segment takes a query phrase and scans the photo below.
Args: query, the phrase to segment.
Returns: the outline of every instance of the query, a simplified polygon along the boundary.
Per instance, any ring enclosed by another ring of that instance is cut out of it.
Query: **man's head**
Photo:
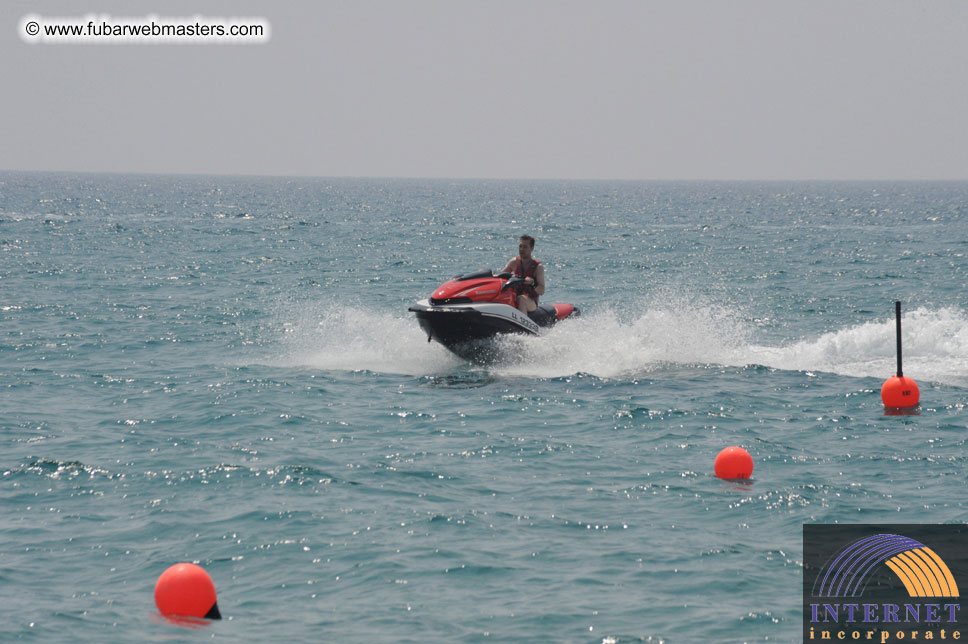
[[[535,243],[535,239],[529,235],[522,235],[519,239],[519,256],[525,259],[530,259]]]

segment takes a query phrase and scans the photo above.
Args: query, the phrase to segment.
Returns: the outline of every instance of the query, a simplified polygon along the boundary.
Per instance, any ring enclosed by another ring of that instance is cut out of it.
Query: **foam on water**
[[[747,352],[749,362],[787,370],[825,371],[855,377],[870,377],[887,378],[896,372],[896,327],[893,318],[874,322],[868,322],[825,333],[816,338],[806,339],[782,347],[750,346]],[[931,309],[920,308],[904,313],[902,323],[903,372],[917,381],[934,382],[963,387],[968,385],[968,316],[962,311],[951,308]]]
[[[460,364],[459,359],[437,343],[429,343],[414,319],[357,306],[326,306],[315,304],[305,304],[291,309],[282,325],[284,350],[280,360],[269,361],[280,366],[300,366],[323,370],[344,371],[357,371],[366,370],[382,373],[412,375],[425,375],[451,370]]]
[[[581,372],[604,378],[633,377],[666,364],[731,364],[738,352],[752,334],[753,326],[734,309],[688,297],[664,295],[639,302],[622,310],[611,308],[584,313],[582,317],[563,321],[549,334],[539,337],[508,337],[500,340],[512,362],[499,367],[500,372],[521,377],[559,377]]]
[[[666,295],[637,303],[623,311],[607,307],[563,322],[543,337],[505,336],[498,339],[505,360],[489,367],[493,372],[511,377],[555,378],[584,373],[608,379],[635,377],[669,364],[743,366],[754,364],[790,371],[820,371],[855,377],[889,377],[896,369],[894,319],[866,322],[777,346],[757,344],[757,327],[741,310],[684,296],[674,298]],[[327,307],[306,304],[296,313],[285,316],[282,365],[341,371],[367,370],[381,373],[425,375],[451,371],[463,363],[437,343],[429,343],[412,317],[355,306]],[[920,381],[968,387],[968,315],[954,308],[931,309],[919,308],[904,314],[903,338],[905,374]]]
[[[523,357],[519,363],[505,368],[506,373],[522,376],[551,377],[583,372],[608,379],[644,373],[662,364],[714,364],[728,366],[761,365],[789,371],[823,371],[847,376],[887,378],[896,371],[895,324],[893,319],[862,323],[778,346],[756,344],[756,326],[734,309],[720,306],[678,302],[663,308],[649,308],[633,319],[625,322],[611,310],[566,322],[546,336],[538,338],[508,338],[504,343]],[[919,381],[968,387],[968,315],[953,308],[931,309],[921,308],[905,313],[902,338],[905,374]]]

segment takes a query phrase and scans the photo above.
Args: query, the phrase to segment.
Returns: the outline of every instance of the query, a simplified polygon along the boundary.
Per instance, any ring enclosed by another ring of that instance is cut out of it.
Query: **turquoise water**
[[[801,630],[801,525],[815,522],[961,523],[967,520],[965,406],[968,390],[968,183],[627,183],[355,180],[1,173],[0,178],[0,566],[2,639],[47,642],[291,641],[448,642],[683,642],[798,641]],[[584,314],[541,338],[508,338],[503,363],[482,368],[462,362],[425,338],[405,308],[457,272],[504,265],[524,231],[538,237],[535,255],[547,265],[548,301],[573,302]],[[194,630],[158,617],[151,593],[161,571],[179,561],[197,561],[213,575],[224,619]],[[916,415],[885,415],[879,385],[895,371],[893,300],[904,302],[904,372],[920,384],[922,403]],[[754,457],[753,482],[738,485],[712,476],[713,459],[727,445],[743,445]]]

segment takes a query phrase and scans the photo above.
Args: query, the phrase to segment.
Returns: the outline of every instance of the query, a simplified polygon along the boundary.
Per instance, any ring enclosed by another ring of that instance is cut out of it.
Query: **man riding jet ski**
[[[429,299],[420,301],[409,308],[430,340],[435,340],[462,358],[473,360],[486,360],[494,355],[494,347],[491,339],[500,334],[518,333],[536,335],[565,318],[579,315],[579,310],[570,304],[559,303],[551,305],[537,303],[544,290],[543,266],[530,255],[534,244],[533,237],[523,236],[519,245],[520,255],[509,262],[502,273],[494,275],[490,269],[458,276],[440,286]]]
[[[528,235],[522,235],[519,240],[519,254],[511,259],[502,272],[507,272],[517,277],[523,277],[524,285],[518,292],[517,308],[524,313],[529,313],[535,310],[540,295],[544,294],[545,288],[544,268],[540,261],[533,257],[533,250],[535,242],[534,238]]]

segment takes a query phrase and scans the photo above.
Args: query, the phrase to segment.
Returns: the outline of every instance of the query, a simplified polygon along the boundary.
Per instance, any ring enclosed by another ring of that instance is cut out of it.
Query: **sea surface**
[[[0,181],[0,641],[111,642],[794,642],[800,639],[803,523],[932,523],[968,521],[968,183],[521,182],[4,173]],[[583,311],[545,336],[504,341],[505,360],[488,367],[465,363],[425,338],[406,307],[457,273],[505,265],[523,233],[533,234],[549,280],[545,302],[571,302]],[[153,603],[154,583],[167,566],[193,560],[213,575],[223,620],[191,628],[164,620]],[[912,415],[885,414],[879,387],[896,370],[894,300],[903,301],[904,374],[920,384],[921,405]],[[730,444],[749,450],[756,468],[748,484],[716,479],[712,462]]]

